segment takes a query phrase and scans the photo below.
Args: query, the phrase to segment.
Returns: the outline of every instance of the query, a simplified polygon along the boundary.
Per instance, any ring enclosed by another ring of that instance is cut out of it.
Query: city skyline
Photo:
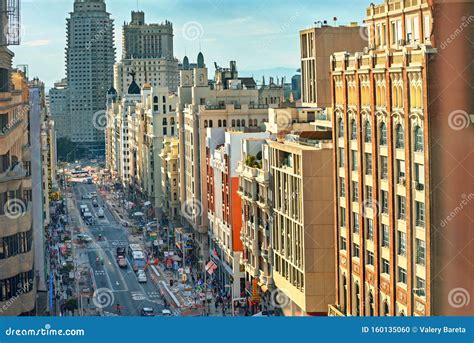
[[[363,9],[368,5],[368,1],[362,0],[353,1],[348,5],[340,0],[334,1],[330,4],[318,0],[316,5],[314,1],[302,0],[288,4],[282,1],[263,1],[254,6],[248,1],[241,1],[227,4],[224,8],[222,0],[196,1],[180,0],[170,1],[158,1],[142,0],[138,2],[138,10],[145,11],[147,23],[160,23],[168,20],[173,23],[175,39],[175,56],[181,61],[186,53],[192,61],[201,49],[211,66],[215,60],[220,66],[230,60],[238,60],[241,75],[254,75],[256,79],[260,79],[262,74],[289,78],[299,67],[299,29],[310,27],[316,22],[326,20],[329,25],[334,25],[333,16],[338,18],[337,25],[344,25],[356,21],[361,25]],[[24,0],[22,4],[22,16],[21,45],[12,49],[15,53],[14,64],[28,64],[30,76],[37,76],[45,82],[47,90],[65,76],[64,53],[66,36],[65,23],[67,17],[73,8],[73,1],[45,0],[41,2],[41,7],[45,6],[49,7],[49,12],[40,11],[38,0]],[[130,22],[130,11],[137,10],[137,4],[135,0],[119,1],[107,0],[106,5],[115,25],[115,44],[117,51],[117,63],[122,57],[122,27],[124,22]],[[249,7],[255,10],[248,12]],[[339,10],[333,10],[337,5]],[[40,30],[33,30],[39,26]]]

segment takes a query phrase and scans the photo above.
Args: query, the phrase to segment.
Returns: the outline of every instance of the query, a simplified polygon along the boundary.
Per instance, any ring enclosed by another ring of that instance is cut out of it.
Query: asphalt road
[[[103,208],[105,217],[101,219],[97,218],[95,224],[88,227],[88,233],[95,240],[89,243],[85,251],[88,255],[96,285],[96,289],[102,289],[103,297],[96,296],[101,301],[104,313],[112,314],[119,314],[123,316],[140,316],[142,307],[152,307],[157,315],[165,307],[161,299],[159,286],[147,270],[148,281],[144,283],[139,283],[129,261],[129,266],[125,269],[119,268],[115,258],[117,245],[128,247],[129,241],[128,231],[118,223],[108,209],[95,184],[76,184],[75,189],[76,202],[78,207],[83,204],[88,205],[90,212],[95,216],[99,208],[94,208],[91,200],[82,200],[82,195],[91,192],[98,192],[97,199],[99,206]],[[103,265],[95,262],[98,255],[104,261]],[[117,312],[117,304],[121,309]],[[102,239],[98,240],[101,234]]]

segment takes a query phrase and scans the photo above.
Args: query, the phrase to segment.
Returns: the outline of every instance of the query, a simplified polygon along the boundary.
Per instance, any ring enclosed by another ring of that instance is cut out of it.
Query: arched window
[[[235,119],[232,119],[232,127],[235,127],[236,124]]]
[[[364,140],[366,143],[370,143],[371,141],[371,126],[369,121],[367,120],[365,123],[365,129]]]
[[[241,125],[242,123],[242,127],[245,127],[245,121],[243,118]]]
[[[385,123],[381,123],[380,126],[380,145],[387,145],[387,130],[386,125]]]
[[[415,147],[414,147],[416,152],[422,152],[423,150],[423,132],[421,127],[417,126],[416,126],[414,130],[414,137]]]
[[[167,118],[165,117],[162,119],[162,123],[163,125],[167,125]]]
[[[401,124],[398,124],[396,128],[396,148],[400,149],[404,147],[404,130]]]
[[[209,127],[212,128],[213,126],[213,121],[211,120],[209,120]]]
[[[172,117],[170,119],[170,125],[175,125],[175,119],[176,118]]]
[[[220,120],[218,120],[218,127],[222,127],[222,121]]]
[[[389,316],[389,306],[387,301],[385,301],[383,307],[384,312],[384,316]]]
[[[343,138],[344,134],[344,125],[342,117],[340,120],[339,118],[338,127],[338,136],[339,138]]]
[[[355,120],[353,119],[351,122],[351,139],[353,140],[357,139],[357,125]]]
[[[258,122],[257,119],[254,119],[254,126],[258,126]]]
[[[240,124],[240,119],[237,119],[237,125],[236,123],[237,127],[238,127],[242,126]]]
[[[223,122],[223,126],[226,127],[227,127],[227,122],[224,118]]]
[[[370,291],[368,299],[369,316],[374,316],[374,298],[372,292],[373,291]]]
[[[153,101],[154,103],[158,103],[158,96],[154,96]]]
[[[357,281],[355,284],[355,311],[357,316],[361,315],[360,314],[360,289],[359,284]]]
[[[208,126],[208,121],[206,120],[204,120],[204,128],[207,128]]]

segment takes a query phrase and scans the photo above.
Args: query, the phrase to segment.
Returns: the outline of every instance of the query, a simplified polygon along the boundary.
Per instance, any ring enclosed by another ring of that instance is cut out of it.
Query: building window
[[[368,265],[372,265],[373,267],[375,259],[374,258],[374,254],[372,252],[368,251],[367,252],[367,263]]]
[[[366,204],[366,207],[372,208],[373,204],[372,189],[372,187],[370,186],[366,186],[366,198],[367,200],[365,204]]]
[[[425,208],[424,203],[416,201],[415,200],[416,218],[416,225],[422,227],[424,227],[425,223]]]
[[[365,173],[367,175],[371,175],[372,173],[372,155],[369,153],[365,153],[365,160],[366,164]]]
[[[407,282],[407,271],[403,268],[399,267],[398,270],[398,282],[406,284]]]
[[[339,148],[339,167],[344,167],[344,148]]]
[[[414,291],[417,296],[424,297],[425,295],[425,280],[419,277],[416,277],[416,288]]]
[[[165,126],[163,129],[163,135],[167,135],[167,129]]]
[[[387,145],[387,132],[386,125],[387,124],[383,123],[380,126],[380,145],[384,146]]]
[[[406,235],[404,232],[398,231],[398,255],[405,256],[406,256]]]
[[[162,123],[163,125],[167,125],[167,118],[165,117],[162,119]]]
[[[416,263],[420,265],[425,265],[425,243],[423,240],[417,239],[416,240]]]
[[[345,180],[343,178],[339,178],[340,188],[340,195],[341,197],[345,197],[346,193],[345,188]]]
[[[358,168],[358,151],[354,150],[351,150],[352,169],[352,171],[356,171]]]
[[[371,126],[369,121],[366,121],[365,126],[365,130],[364,139],[365,143],[370,143],[371,141]]]
[[[401,124],[398,124],[396,128],[396,147],[397,149],[401,149],[404,148],[404,130]]]
[[[357,125],[355,120],[352,120],[351,123],[351,140],[356,140],[357,138]]]
[[[398,170],[397,179],[398,183],[404,186],[405,186],[406,182],[405,173],[405,161],[403,160],[397,160],[396,165],[397,163],[397,172]]]
[[[388,177],[388,158],[384,156],[381,156],[381,179],[386,180]]]
[[[414,147],[416,152],[423,152],[423,132],[421,128],[422,127],[417,126],[414,131],[415,139],[415,147]]]
[[[346,225],[346,215],[345,208],[341,207],[340,208],[340,225],[341,227],[345,227]]]
[[[419,191],[423,191],[424,189],[424,166],[420,164],[415,163],[415,189]]]
[[[218,120],[218,127],[222,127],[222,121],[220,120]]]
[[[346,243],[346,239],[343,237],[341,237],[340,242],[340,249],[343,250],[347,250]]]
[[[352,256],[355,257],[359,258],[360,256],[360,249],[358,244],[354,243],[353,244],[353,252]]]
[[[382,258],[382,273],[389,275],[390,275],[390,264],[388,260]]]
[[[359,217],[358,213],[353,213],[353,232],[355,233],[359,233],[360,228],[359,221]]]
[[[382,243],[382,247],[384,247],[388,248],[390,244],[389,228],[388,225],[382,224]]]
[[[231,126],[234,127],[235,127],[236,124],[235,119],[232,119]]]
[[[382,213],[388,214],[388,192],[383,190],[381,192],[382,211]]]
[[[344,134],[344,123],[342,119],[343,118],[339,119],[338,124],[338,136],[339,138],[343,138]]]
[[[397,216],[399,220],[405,220],[406,214],[406,201],[405,197],[401,196],[397,196],[398,214]]]
[[[373,223],[373,219],[367,218],[366,221],[366,238],[369,240],[373,240],[374,236]]]
[[[358,187],[358,182],[354,182],[353,180],[352,185],[352,201],[356,201],[355,202],[359,200]]]

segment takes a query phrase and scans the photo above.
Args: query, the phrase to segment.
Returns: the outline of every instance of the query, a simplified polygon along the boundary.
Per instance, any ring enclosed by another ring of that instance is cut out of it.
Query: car
[[[155,315],[154,312],[153,308],[145,307],[144,306],[141,310],[141,316],[153,316]]]
[[[116,248],[116,254],[117,258],[120,257],[125,257],[126,248],[122,246],[120,246]]]
[[[83,200],[89,200],[93,198],[89,195],[91,194],[83,194],[82,197]]]
[[[89,235],[85,234],[78,234],[76,237],[80,240],[84,242],[91,242],[92,240],[92,239]]]
[[[89,195],[94,198],[97,197],[97,193],[95,192],[90,192]]]
[[[161,311],[162,315],[163,316],[172,316],[172,312],[168,309],[164,309]]]
[[[147,278],[146,274],[144,270],[138,270],[137,274],[137,278],[139,283],[145,283],[147,282]]]
[[[96,199],[94,199],[92,203],[93,207],[99,207],[99,205]]]
[[[117,260],[117,262],[120,268],[127,268],[128,264],[126,259],[123,257],[119,257]]]

